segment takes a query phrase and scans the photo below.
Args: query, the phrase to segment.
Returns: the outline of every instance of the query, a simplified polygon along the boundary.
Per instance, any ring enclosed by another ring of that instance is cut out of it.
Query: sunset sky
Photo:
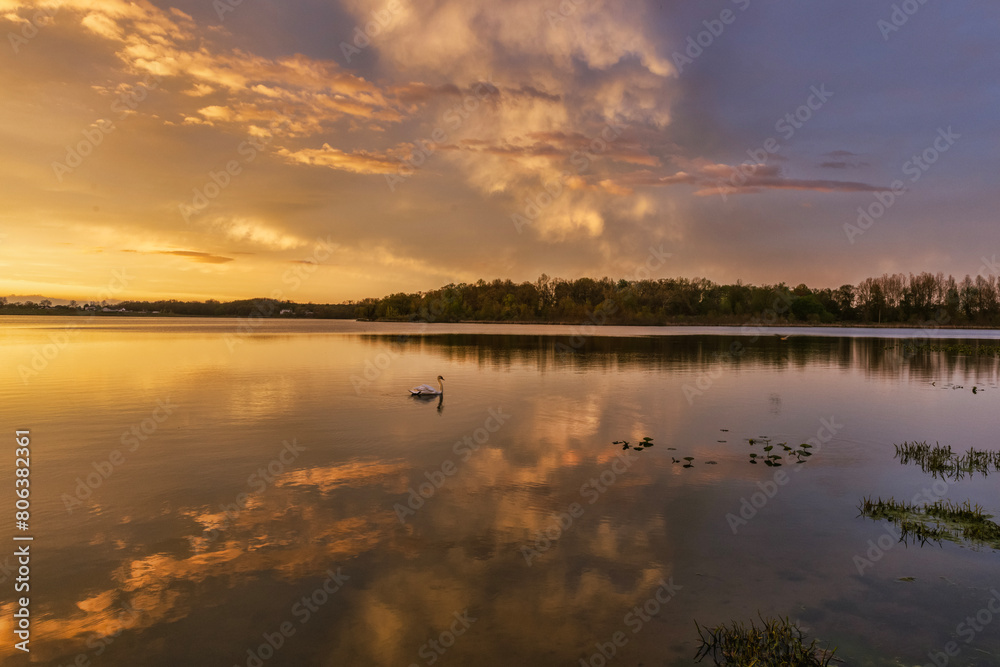
[[[1000,252],[998,161],[1000,154],[1000,5],[963,0],[713,1],[504,0],[487,3],[455,0],[178,0],[167,2],[109,0],[0,1],[0,294],[35,294],[58,298],[244,298],[276,295],[296,301],[330,302],[495,278],[634,276],[655,251],[671,255],[652,275],[834,286],[890,271],[977,274]],[[874,216],[858,224],[860,206]]]

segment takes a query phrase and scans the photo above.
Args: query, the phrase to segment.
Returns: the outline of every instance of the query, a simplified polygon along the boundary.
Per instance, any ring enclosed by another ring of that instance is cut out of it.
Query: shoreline
[[[829,323],[785,322],[765,324],[757,324],[752,321],[730,322],[674,322],[662,324],[628,323],[614,323],[598,324],[587,321],[522,321],[466,320],[429,322],[424,320],[396,319],[321,318],[314,317],[276,316],[261,319],[280,321],[334,321],[385,324],[414,324],[436,326],[443,326],[464,324],[475,325],[567,326],[576,327],[633,327],[637,328],[684,327],[751,328],[755,330],[765,330],[787,328],[816,329],[902,329],[942,331],[951,330],[976,331],[1000,331],[1000,328],[980,325],[929,326],[911,323],[875,323],[845,322]],[[132,318],[153,319],[157,318],[174,319],[241,320],[251,319],[254,315],[197,315],[153,313],[76,311],[72,312],[4,312],[6,308],[0,308],[0,316],[10,316],[65,317],[70,318],[83,317]]]

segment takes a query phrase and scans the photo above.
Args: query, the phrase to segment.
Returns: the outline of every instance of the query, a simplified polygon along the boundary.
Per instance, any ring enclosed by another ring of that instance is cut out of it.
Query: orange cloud
[[[292,163],[321,166],[342,171],[360,174],[388,174],[398,172],[401,163],[371,152],[363,151],[347,153],[334,148],[325,143],[321,149],[301,149],[297,151],[292,151],[286,148],[277,149],[277,154]]]

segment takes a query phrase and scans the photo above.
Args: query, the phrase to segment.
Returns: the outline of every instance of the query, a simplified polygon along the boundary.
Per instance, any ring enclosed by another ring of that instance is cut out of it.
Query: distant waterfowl
[[[443,395],[443,384],[444,378],[440,374],[437,378],[439,388],[435,388],[428,384],[423,384],[409,390],[412,396],[428,396]]]
[[[790,335],[787,335],[783,336],[779,334],[776,333],[775,336],[779,338],[779,340],[780,340],[784,341],[789,339]]]

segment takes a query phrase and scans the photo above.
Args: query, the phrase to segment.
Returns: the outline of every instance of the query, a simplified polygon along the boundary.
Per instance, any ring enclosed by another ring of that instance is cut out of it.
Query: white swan
[[[443,383],[444,379],[441,375],[437,377],[439,388],[436,389],[428,384],[424,384],[409,390],[412,396],[420,396],[443,395]]]

